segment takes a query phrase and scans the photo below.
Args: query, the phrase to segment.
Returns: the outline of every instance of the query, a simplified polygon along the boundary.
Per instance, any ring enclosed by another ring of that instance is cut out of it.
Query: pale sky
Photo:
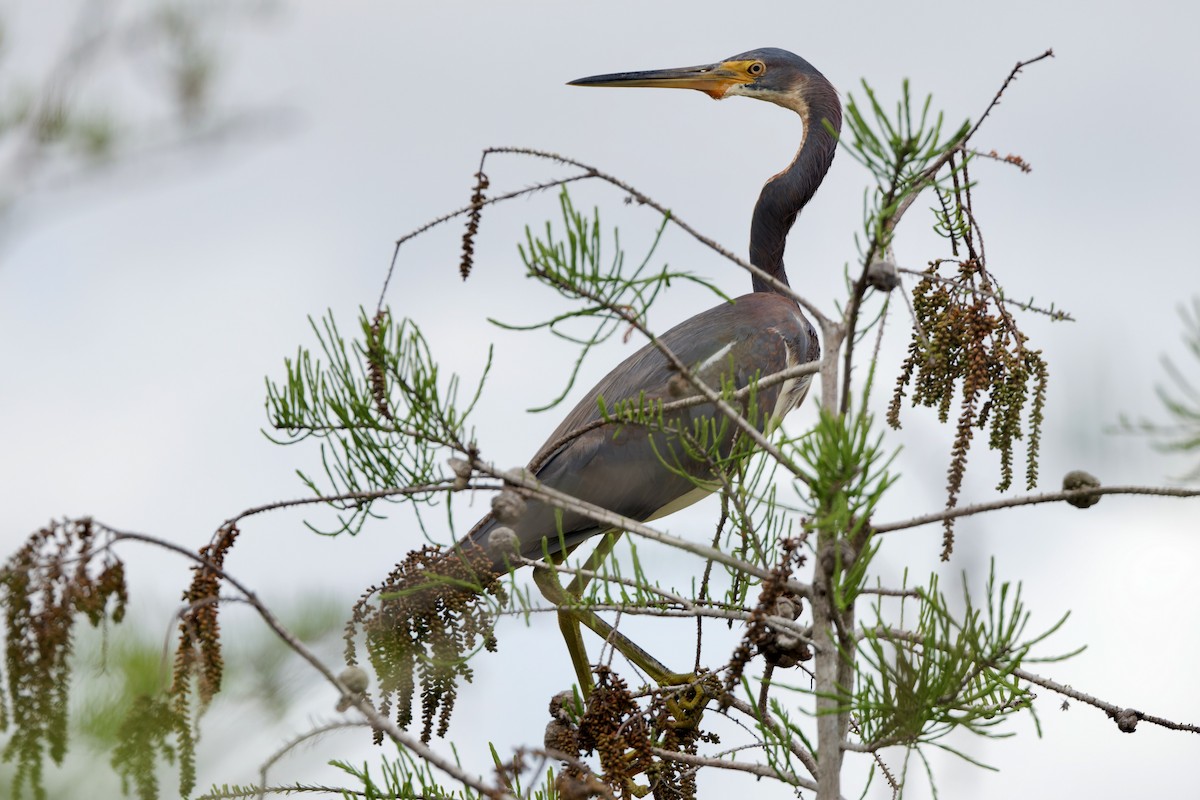
[[[348,330],[360,305],[373,306],[396,237],[468,201],[481,147],[514,144],[562,152],[622,177],[735,251],[744,251],[751,208],[763,181],[790,160],[800,123],[780,108],[737,98],[717,104],[697,93],[577,89],[564,83],[594,73],[706,63],[763,45],[792,49],[819,67],[844,94],[865,78],[890,99],[906,77],[954,122],[981,112],[1013,64],[1052,47],[1057,57],[1027,69],[976,138],[978,147],[1024,156],[1033,173],[983,163],[973,173],[990,263],[1013,297],[1051,301],[1075,315],[1074,324],[1023,323],[1052,369],[1040,488],[1055,490],[1067,469],[1089,469],[1107,483],[1161,483],[1185,465],[1153,454],[1141,441],[1105,434],[1121,412],[1157,414],[1153,391],[1162,352],[1183,361],[1177,305],[1200,292],[1194,245],[1200,175],[1194,148],[1200,81],[1196,12],[1180,3],[760,3],[737,8],[701,0],[685,4],[610,3],[293,4],[263,23],[239,25],[223,38],[225,105],[289,110],[289,125],[220,150],[153,161],[82,189],[26,198],[0,257],[0,413],[6,433],[0,468],[0,544],[6,553],[51,517],[85,515],[196,547],[241,508],[305,494],[293,470],[317,465],[312,449],[275,447],[263,439],[263,376],[281,377],[283,359],[312,342],[306,318],[332,308]],[[1035,629],[1073,612],[1046,655],[1089,645],[1080,657],[1040,671],[1110,702],[1189,723],[1200,719],[1194,566],[1200,562],[1198,502],[1107,497],[1095,509],[1022,509],[961,525],[954,562],[938,564],[938,529],[889,535],[878,562],[883,575],[939,573],[950,587],[964,568],[978,576],[994,553],[1000,576],[1023,582]],[[416,318],[448,368],[475,377],[492,342],[497,360],[477,421],[484,456],[505,467],[525,463],[558,419],[523,412],[558,393],[571,352],[536,335],[502,333],[486,317],[529,323],[554,306],[548,292],[523,279],[515,248],[526,223],[539,227],[557,212],[552,192],[486,213],[470,282],[457,277],[461,225],[454,223],[406,245],[388,299],[394,314]],[[1197,738],[1150,727],[1125,736],[1100,712],[1041,693],[1042,739],[1024,717],[1007,741],[955,740],[970,755],[1001,768],[997,774],[934,757],[943,797],[1173,797],[1193,790]],[[277,602],[320,591],[351,599],[422,540],[405,511],[353,538],[317,538],[293,512],[251,521],[229,562],[230,570]],[[548,617],[530,629],[508,623],[498,655],[482,658],[456,712],[459,752],[468,767],[490,770],[486,745],[541,744],[547,698],[572,682],[569,663]],[[854,248],[867,172],[843,154],[792,233],[787,260],[793,286],[831,313]],[[939,507],[951,435],[922,410],[907,412],[898,484],[880,522]],[[598,184],[574,190],[578,207],[599,204],[634,258],[659,221]],[[134,595],[168,608],[188,578],[179,560],[127,551]],[[713,279],[733,295],[749,289],[745,275],[674,232],[655,258]],[[15,68],[36,63],[54,29],[26,3],[7,16]],[[918,268],[944,252],[915,209],[895,247],[901,265]],[[488,167],[494,192],[564,173],[543,164],[504,157]],[[711,302],[681,289],[666,296],[651,323],[662,330]],[[972,465],[964,503],[993,497],[994,460],[980,452]],[[908,339],[906,316],[892,316],[882,369],[888,387]],[[575,396],[637,345],[613,343],[592,358]],[[673,533],[706,538],[713,505],[662,522]],[[722,776],[705,789],[784,798],[782,790]],[[307,756],[317,761],[361,751],[342,739]],[[203,773],[200,781],[249,781],[254,774]],[[810,404],[788,420],[795,432],[813,422]],[[927,797],[924,780],[915,776],[908,797]],[[315,699],[311,714],[328,714],[331,697]],[[664,564],[664,581],[688,581]]]

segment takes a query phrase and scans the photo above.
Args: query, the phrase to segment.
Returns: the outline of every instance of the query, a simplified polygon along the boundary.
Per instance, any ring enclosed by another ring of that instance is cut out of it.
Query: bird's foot
[[[704,672],[697,674],[670,674],[667,679],[659,684],[665,688],[677,686],[683,687],[676,691],[664,692],[664,707],[669,717],[664,721],[666,726],[678,730],[689,730],[697,727],[709,702],[720,697],[722,690],[721,682],[711,673]]]

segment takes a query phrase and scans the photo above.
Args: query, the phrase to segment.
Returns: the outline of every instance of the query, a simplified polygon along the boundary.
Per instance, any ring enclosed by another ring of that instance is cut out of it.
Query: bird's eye
[[[766,65],[759,61],[755,61],[748,66],[747,69],[748,73],[753,76],[760,76],[766,72]]]

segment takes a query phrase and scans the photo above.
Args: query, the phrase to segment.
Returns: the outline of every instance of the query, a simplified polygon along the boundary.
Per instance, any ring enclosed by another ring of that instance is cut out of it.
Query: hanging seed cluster
[[[799,551],[800,539],[790,538],[780,542],[782,551],[780,559],[772,570],[769,578],[763,581],[758,601],[748,622],[745,635],[732,656],[724,686],[725,694],[730,695],[740,686],[744,669],[755,652],[761,653],[770,664],[786,668],[811,658],[811,651],[797,638],[777,631],[766,621],[769,615],[789,616],[794,620],[800,613],[800,599],[785,589],[787,581],[797,568],[803,565],[806,557]]]
[[[460,265],[460,273],[463,280],[467,279],[473,267],[473,260],[475,241],[479,227],[482,209],[485,203],[485,192],[490,187],[490,182],[486,174],[481,171],[475,173],[476,182],[471,199],[470,210],[467,224],[462,243],[462,257]]]
[[[933,262],[913,291],[913,308],[918,322],[890,404],[887,419],[892,428],[900,428],[900,410],[907,388],[912,388],[912,404],[936,408],[941,422],[946,423],[957,402],[957,419],[947,478],[947,509],[956,507],[975,431],[987,428],[989,447],[1001,455],[1001,476],[996,490],[1007,491],[1014,478],[1014,442],[1023,436],[1024,409],[1029,405],[1025,476],[1027,488],[1035,488],[1048,371],[1040,351],[1026,349],[1026,337],[1018,330],[976,258],[961,261]],[[942,559],[948,559],[953,547],[953,520],[945,520]],[[957,275],[948,280],[938,274],[942,263],[957,264]]]
[[[220,638],[219,613],[219,598],[220,580],[217,571],[223,569],[225,558],[240,533],[236,526],[230,526],[221,530],[213,542],[201,548],[199,554],[205,563],[192,567],[192,581],[181,597],[186,606],[180,616],[178,645],[175,658],[172,688],[178,702],[186,703],[191,678],[195,678],[201,709],[207,706],[220,690],[224,667]]]
[[[382,332],[387,328],[388,312],[381,309],[376,314],[370,326],[365,328],[366,355],[368,363],[368,377],[375,409],[380,416],[392,423],[396,422],[388,401],[387,368],[385,336]]]
[[[356,642],[359,631],[364,632],[367,655],[377,674],[381,693],[380,712],[389,716],[394,706],[397,725],[407,727],[413,720],[414,699],[418,683],[421,689],[422,741],[429,742],[437,720],[437,736],[446,735],[457,694],[457,680],[471,681],[473,674],[467,659],[481,645],[491,652],[496,649],[493,608],[483,595],[493,597],[496,607],[505,605],[508,598],[497,575],[491,570],[491,558],[478,546],[468,546],[449,554],[431,546],[411,552],[381,585],[370,587],[356,604],[346,630],[346,661],[352,665],[359,663]],[[382,742],[381,732],[376,731],[376,742]]]
[[[0,730],[12,731],[3,750],[3,761],[15,764],[11,796],[20,798],[27,789],[40,799],[46,795],[41,779],[45,755],[60,764],[66,752],[68,695],[71,678],[69,662],[73,647],[75,621],[81,613],[94,627],[109,619],[120,623],[126,610],[127,594],[123,564],[100,539],[105,531],[88,518],[56,522],[32,534],[0,571],[0,600],[4,615],[4,690],[0,694]]]
[[[598,754],[603,772],[601,778],[610,788],[615,796],[623,800],[643,794],[635,785],[634,777],[653,768],[654,760],[651,750],[650,727],[623,679],[606,666],[598,666],[593,669],[597,677],[595,686],[588,698],[586,710],[578,722],[578,745],[581,752]]]
[[[212,542],[198,550],[203,562],[192,567],[192,581],[182,595],[184,608],[180,615],[177,644],[170,693],[175,736],[178,743],[182,794],[188,794],[195,779],[195,743],[191,724],[193,687],[198,695],[197,713],[202,712],[220,690],[224,666],[220,636],[219,613],[220,570],[224,568],[224,560],[239,535],[238,527],[231,525],[220,530]]]
[[[719,743],[719,737],[702,731],[697,723],[707,699],[721,694],[720,680],[706,674],[693,686],[656,692],[646,709],[641,708],[623,680],[607,666],[595,666],[596,684],[577,723],[564,711],[572,693],[557,694],[550,704],[551,720],[546,729],[545,742],[547,749],[564,753],[574,758],[595,753],[599,756],[601,773],[598,777],[577,759],[564,764],[555,782],[561,798],[581,798],[608,796],[623,800],[650,795],[657,800],[696,800],[696,767],[668,759],[655,758],[652,747],[696,756],[700,741]],[[638,784],[637,777],[645,774],[649,784]]]

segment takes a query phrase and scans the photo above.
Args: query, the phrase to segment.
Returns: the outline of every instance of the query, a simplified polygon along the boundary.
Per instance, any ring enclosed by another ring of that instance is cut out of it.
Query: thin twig
[[[655,747],[651,747],[651,752],[662,759],[700,767],[710,767],[744,772],[762,777],[777,779],[788,784],[812,791],[817,791],[817,783],[763,764],[734,761],[708,757]]]
[[[769,728],[774,736],[781,742],[786,742],[790,750],[801,762],[814,778],[818,776],[818,766],[813,754],[806,750],[797,742],[795,737],[765,710],[760,713],[755,707],[730,693],[726,693],[721,699],[722,704],[726,705],[755,720],[758,724]]]
[[[293,738],[264,761],[259,770],[259,792],[258,797],[262,800],[268,791],[267,780],[269,770],[281,759],[301,745],[311,740],[332,732],[348,729],[357,729],[370,726],[364,721],[341,721],[318,726]]]
[[[878,751],[871,753],[874,760],[879,767],[893,793],[893,800],[899,798],[901,791],[901,786]],[[863,734],[860,726],[856,718],[851,716],[849,720],[849,724],[852,731],[861,738]]]
[[[590,602],[586,605],[589,611],[609,611],[632,616],[648,616],[662,618],[707,618],[730,621],[747,622],[752,618],[752,611],[741,609],[695,605],[685,608],[668,608],[635,604]],[[812,632],[809,627],[789,618],[771,615],[760,618],[774,629],[787,632],[814,649],[820,649],[821,644],[810,637]],[[497,613],[501,616],[523,617],[527,614],[540,613],[558,613],[561,609],[556,606],[543,607],[528,605]],[[544,567],[547,565],[528,562],[535,566]]]
[[[243,798],[258,797],[260,792],[273,795],[277,794],[284,795],[312,793],[343,797],[368,797],[367,791],[321,785],[293,784],[264,787],[228,788],[198,795],[194,800],[242,800]],[[441,800],[431,796],[423,795],[412,795],[405,800]],[[371,793],[370,797],[376,797],[375,793]]]
[[[313,497],[282,501],[275,501],[246,509],[222,523],[218,529],[218,533],[248,517],[267,512],[316,504],[353,501],[368,501],[390,497],[418,495],[444,491],[488,490],[504,488],[490,484],[469,484],[465,486],[455,486],[454,479],[445,479],[434,483],[331,495],[319,495]]]
[[[1185,498],[1200,497],[1200,490],[1166,487],[1132,486],[1112,486],[1070,490],[1010,498],[935,512],[906,520],[873,527],[873,533],[887,533],[956,518],[978,514],[999,509],[1061,501],[1107,494],[1122,495],[1146,495]]]
[[[476,457],[471,464],[477,471],[503,480],[524,495],[549,503],[565,511],[573,512],[614,529],[629,532],[689,552],[702,558],[709,558],[738,570],[763,579],[771,578],[773,573],[754,564],[733,557],[714,548],[663,533],[639,521],[587,502],[568,494],[544,485],[524,470],[503,470]],[[811,587],[793,579],[784,584],[788,590],[807,598],[811,596]]]
[[[1157,716],[1149,715],[1131,708],[1122,708],[1025,670],[1018,668],[1013,670],[1012,675],[1078,701],[1095,707],[1104,711],[1128,732],[1132,732],[1133,726],[1140,720],[1169,729],[1195,733],[1200,733],[1200,726],[1183,723],[1177,723]]]
[[[861,595],[869,595],[908,598],[918,599],[922,596],[918,590],[879,588],[864,588],[857,593]]]
[[[396,266],[400,247],[406,242],[441,224],[490,205],[589,178],[595,177],[589,173],[543,182],[489,198],[477,204],[471,204],[431,220],[397,239],[394,244],[394,250],[377,303],[376,313],[382,311],[385,296]]]
[[[1018,62],[1013,68],[983,113],[964,138],[964,142],[969,140],[978,130],[990,113],[1000,102],[1002,96],[1008,87],[1025,67],[1054,56],[1053,49],[1047,49],[1044,53],[1025,61]]]
[[[760,682],[760,692],[758,700],[758,706],[760,715],[766,713],[768,709],[769,694],[771,686],[771,682],[775,668],[774,663],[768,662],[765,667]]]
[[[994,150],[985,153],[985,152],[971,148],[966,148],[965,152],[972,156],[996,161],[1014,166],[1027,174],[1032,171],[1031,165],[1020,156],[1012,154],[1005,156],[1001,156]]]
[[[715,550],[720,543],[725,526],[729,520],[729,494],[721,493],[720,513],[715,530],[711,545]],[[710,583],[714,562],[709,558],[706,562],[697,598],[700,603],[709,603]],[[703,637],[703,619],[697,616],[696,623],[696,639],[694,671],[698,673],[701,665]]]

